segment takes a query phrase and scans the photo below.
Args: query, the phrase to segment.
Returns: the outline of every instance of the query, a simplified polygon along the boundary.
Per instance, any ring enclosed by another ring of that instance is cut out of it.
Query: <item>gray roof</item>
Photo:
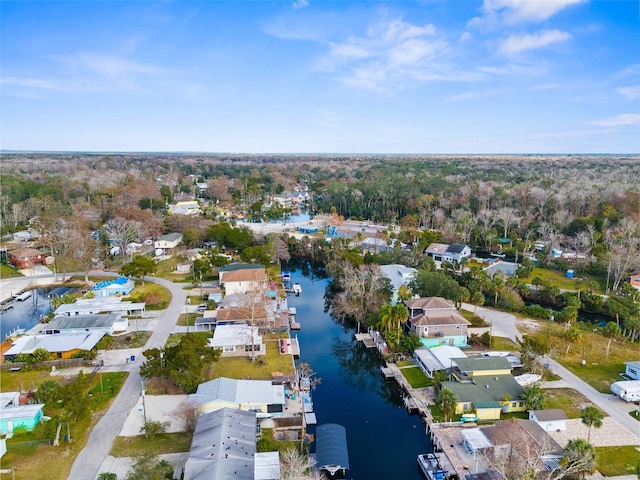
[[[55,318],[48,323],[44,325],[44,330],[57,330],[80,329],[88,329],[109,328],[122,317],[117,314],[97,314],[93,315],[61,316]]]
[[[317,456],[317,468],[332,471],[339,469],[349,469],[349,460],[345,427],[337,424],[329,423],[318,426],[316,430],[316,438],[317,444],[316,448]]]
[[[464,249],[467,246],[463,244],[454,243],[450,244],[447,250],[447,253],[461,253]]]
[[[456,358],[452,359],[459,369],[463,372],[495,370],[511,370],[512,368],[510,363],[505,357],[493,356],[486,357],[482,356],[480,357],[476,357]]]
[[[175,241],[183,238],[183,234],[177,232],[174,232],[163,235],[156,240],[159,241],[164,241],[173,242]]]
[[[254,264],[237,263],[233,264],[229,264],[219,267],[218,272],[225,272],[241,270],[250,269],[265,269],[265,266],[261,264]]]
[[[65,333],[50,335],[45,335],[25,336],[17,338],[10,349],[4,352],[5,357],[10,355],[25,354],[31,354],[38,348],[45,348],[49,353],[66,352],[77,349],[87,351],[91,350],[105,334],[103,331],[94,331],[76,334],[74,333]]]
[[[194,401],[196,405],[200,405],[217,400],[221,400],[239,404],[273,404],[285,405],[284,388],[282,385],[274,385],[268,380],[239,380],[222,377],[200,384],[197,389],[196,393],[189,396],[190,400]]]
[[[184,480],[210,480],[239,479],[254,480],[256,445],[256,416],[253,412],[225,408],[213,412],[202,414],[198,418],[189,454],[184,471]]]
[[[0,417],[4,420],[33,419],[32,418],[36,417],[45,405],[46,404],[27,404],[25,405],[13,406],[9,406],[0,408]]]
[[[538,421],[547,421],[564,420],[568,419],[566,413],[561,409],[546,409],[544,410],[533,410],[534,415]]]
[[[467,403],[472,402],[476,408],[492,408],[499,407],[498,401],[507,393],[510,397],[511,401],[519,401],[520,396],[525,390],[515,380],[512,375],[491,375],[474,377],[476,383],[468,382],[459,382],[451,381],[443,382],[442,385],[450,390],[456,395],[458,402]]]

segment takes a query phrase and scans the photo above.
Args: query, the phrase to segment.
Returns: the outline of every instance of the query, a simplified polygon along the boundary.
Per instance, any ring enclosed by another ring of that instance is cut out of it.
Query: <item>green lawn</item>
[[[491,349],[499,351],[520,351],[520,346],[510,339],[505,337],[493,336],[491,338]]]
[[[564,290],[576,290],[576,284],[577,278],[566,278],[566,271],[561,271],[536,267],[533,270],[530,276],[524,279],[524,282],[531,284],[534,278],[539,277],[550,282],[550,284]],[[594,293],[604,294],[600,287],[599,289],[594,291]]]
[[[590,400],[585,397],[580,393],[570,388],[552,388],[544,390],[544,409],[560,409],[564,411],[569,419],[581,418],[581,405],[591,404]]]
[[[595,449],[597,456],[597,470],[607,477],[623,475],[633,475],[638,473],[640,466],[640,453],[637,446],[617,446],[615,447],[596,447]]]
[[[161,454],[187,452],[189,451],[192,439],[192,433],[176,432],[178,433],[169,433],[159,434],[152,438],[147,438],[143,435],[129,437],[117,436],[111,448],[110,454],[115,457],[133,457],[150,452],[157,455]]]
[[[19,271],[12,267],[5,264],[0,264],[0,278],[21,277],[23,276]]]
[[[472,324],[471,327],[485,327],[490,326],[484,319],[470,311],[463,309],[458,309],[459,313]]]
[[[143,286],[142,281],[136,281],[134,289],[124,300],[136,302],[146,302],[145,310],[162,310],[166,309],[171,301],[172,296],[169,290],[162,286],[151,282],[145,282]]]
[[[401,368],[400,367],[400,371],[412,388],[422,388],[434,385],[434,381],[430,378],[417,366],[410,366]]]

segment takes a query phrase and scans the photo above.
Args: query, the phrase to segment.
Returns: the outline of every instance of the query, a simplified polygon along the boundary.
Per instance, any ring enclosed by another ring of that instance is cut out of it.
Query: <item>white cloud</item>
[[[459,94],[451,96],[445,99],[448,102],[466,102],[466,101],[489,97],[495,95],[497,92],[494,90],[485,90],[483,91],[474,91],[466,92]]]
[[[131,61],[117,56],[105,54],[81,53],[74,55],[57,57],[61,60],[72,65],[83,67],[96,73],[109,76],[120,76],[130,74],[160,74],[166,72],[166,69],[151,65]]]
[[[530,22],[541,22],[548,19],[567,8],[584,2],[587,0],[485,0],[482,8],[483,16],[472,19],[469,25],[481,25],[501,23],[512,24]]]
[[[309,4],[309,0],[295,0],[292,5],[294,9],[300,9],[308,6]]]
[[[501,44],[498,49],[499,53],[506,54],[513,54],[528,50],[543,48],[555,43],[563,42],[568,40],[572,37],[569,33],[558,30],[544,30],[539,32],[531,34],[512,35],[506,38]]]
[[[636,85],[618,88],[618,93],[630,100],[636,100],[640,99],[640,84]]]
[[[592,122],[593,125],[609,127],[629,125],[635,125],[640,124],[640,113],[632,113],[630,114],[623,114],[608,118],[595,121]]]

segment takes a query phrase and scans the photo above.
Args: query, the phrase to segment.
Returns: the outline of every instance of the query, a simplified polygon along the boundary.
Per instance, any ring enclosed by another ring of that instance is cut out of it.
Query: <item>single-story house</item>
[[[189,395],[189,399],[200,413],[214,411],[223,408],[231,408],[259,413],[282,414],[286,401],[284,385],[274,385],[270,380],[237,380],[224,377],[220,377],[199,385],[195,394]]]
[[[244,293],[257,290],[265,286],[267,279],[265,268],[263,265],[255,264],[228,264],[219,268],[219,278],[220,286],[224,288],[225,294],[229,295],[237,293]]]
[[[121,276],[121,277],[114,279],[102,281],[95,284],[92,288],[92,290],[96,297],[125,296],[132,292],[135,286],[135,282],[127,277]]]
[[[127,330],[129,325],[128,319],[122,317],[118,314],[94,314],[96,315],[63,316],[56,317],[45,325],[41,332],[48,335],[53,335],[63,333],[83,333],[93,331],[100,331],[106,334],[111,335],[115,332]]]
[[[166,234],[155,240],[154,245],[154,250],[161,250],[163,255],[169,255],[173,254],[176,248],[182,243],[183,237],[181,233],[174,232]]]
[[[52,358],[63,359],[73,358],[76,354],[93,350],[102,337],[105,335],[103,331],[93,331],[79,334],[66,333],[62,333],[54,335],[41,335],[29,336],[27,335],[14,339],[11,348],[4,352],[4,356],[6,360],[11,360],[16,356],[20,354],[31,355],[37,348],[42,348],[48,351]]]
[[[536,423],[546,432],[555,431],[562,431],[566,430],[567,415],[562,409],[546,409],[544,410],[529,410],[529,420],[530,420]]]
[[[479,377],[483,377],[497,375],[510,375],[512,368],[510,363],[506,357],[498,356],[476,356],[474,357],[455,358],[451,359],[453,369],[452,374],[455,379],[460,382],[469,382],[474,381]]]
[[[452,302],[440,297],[428,297],[403,301],[409,312],[408,322],[410,331],[415,332],[421,339],[424,346],[431,347],[442,345],[461,347],[467,347],[467,334],[470,323],[457,310]]]
[[[442,386],[452,391],[455,395],[457,400],[455,413],[460,414],[474,412],[481,420],[499,420],[501,413],[518,412],[526,411],[525,402],[519,397],[525,390],[515,381],[514,376],[510,375],[479,376],[472,382],[461,382],[451,381],[443,382]]]
[[[199,203],[196,201],[182,201],[170,206],[168,210],[170,214],[179,215],[187,215],[185,216],[199,215],[201,212]]]
[[[257,439],[256,434],[256,413],[228,408],[221,409],[202,414],[198,417],[188,457],[184,469],[184,480],[208,480],[214,478],[218,480],[278,480],[280,476],[279,452],[256,452]]]
[[[213,348],[217,348],[222,350],[222,356],[237,356],[266,355],[266,347],[262,342],[262,337],[257,326],[252,326],[244,324],[230,324],[228,325],[217,325],[214,331],[213,337],[208,339],[209,345]]]
[[[43,420],[43,410],[44,404],[20,404],[20,392],[0,392],[0,434],[8,434],[19,428],[31,431]]]
[[[123,301],[121,297],[109,296],[107,297],[100,297],[89,299],[79,299],[72,304],[64,304],[57,308],[54,313],[54,317],[61,316],[67,316],[90,315],[102,313],[111,313],[125,315],[135,314],[140,315],[145,311],[145,302],[137,302]]]
[[[46,265],[46,255],[37,249],[25,247],[12,250],[7,252],[7,259],[9,264],[19,269],[28,269],[37,264]]]
[[[417,272],[417,269],[398,264],[393,264],[389,265],[380,265],[384,276],[390,280],[393,288],[391,303],[395,304],[398,299],[398,291],[402,285],[407,285],[414,277]]]
[[[512,462],[521,462],[525,460],[537,459],[541,463],[540,470],[554,470],[558,468],[560,460],[563,455],[563,449],[554,439],[535,422],[528,420],[512,418],[508,420],[498,421],[494,425],[480,428],[490,443],[492,455],[497,458],[510,458]]]
[[[414,358],[424,373],[430,377],[437,371],[444,371],[451,372],[453,358],[462,358],[467,357],[460,348],[446,345],[439,346],[429,348],[423,347],[419,348],[414,351]]]
[[[216,325],[221,325],[247,323],[255,325],[268,325],[270,315],[264,305],[256,305],[255,307],[245,306],[219,308],[215,310]]]

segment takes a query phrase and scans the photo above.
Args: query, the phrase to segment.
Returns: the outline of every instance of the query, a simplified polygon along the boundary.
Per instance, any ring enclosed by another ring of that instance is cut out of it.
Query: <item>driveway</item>
[[[516,324],[517,317],[509,313],[482,307],[478,307],[471,304],[463,303],[461,308],[473,312],[480,317],[484,319],[487,323],[491,325],[491,334],[494,336],[504,337],[516,341],[522,339],[522,335],[518,330]]]
[[[85,446],[76,459],[73,465],[68,480],[82,480],[93,479],[100,473],[100,467],[107,458],[114,440],[121,432],[130,413],[135,407],[141,395],[142,380],[139,374],[139,368],[144,359],[136,360],[135,362],[126,364],[130,373],[120,392],[105,415],[100,419],[93,429]],[[146,277],[145,281],[151,281],[163,286],[170,290],[172,297],[169,307],[159,316],[157,325],[144,349],[164,347],[167,339],[184,308],[186,300],[186,294],[181,286],[166,280]]]

